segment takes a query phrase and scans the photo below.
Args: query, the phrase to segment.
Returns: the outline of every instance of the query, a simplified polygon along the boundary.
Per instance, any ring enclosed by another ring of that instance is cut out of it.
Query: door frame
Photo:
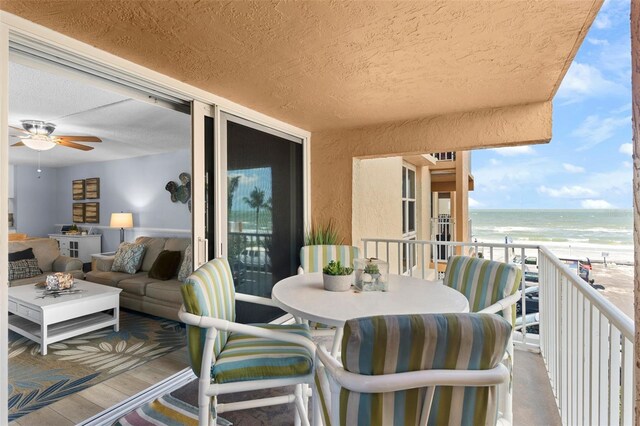
[[[219,148],[220,110],[303,139],[304,224],[306,228],[310,222],[310,132],[238,104],[222,97],[190,85],[109,53],[7,12],[0,11],[0,217],[8,217],[8,167],[9,163],[8,142],[8,81],[9,43],[12,38],[28,38],[36,48],[54,47],[75,57],[140,81],[143,81],[160,91],[180,95],[186,102],[198,101],[208,105],[214,105],[216,144]],[[0,328],[0,417],[0,423],[4,423],[8,410],[8,330],[5,323]],[[0,315],[8,311],[8,227],[0,225]],[[198,163],[204,164],[204,156],[196,159],[195,155],[202,147],[192,148],[193,167],[200,167]],[[192,206],[192,210],[203,209],[202,196],[196,205],[197,197]],[[194,228],[193,242],[197,240],[198,235],[202,230]],[[220,186],[219,179],[215,185]]]

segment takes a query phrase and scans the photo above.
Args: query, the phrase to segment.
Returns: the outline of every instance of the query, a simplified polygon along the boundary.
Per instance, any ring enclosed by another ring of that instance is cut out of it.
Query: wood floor
[[[168,377],[188,367],[188,357],[185,347],[147,363],[133,370],[128,371],[63,399],[11,422],[9,426],[62,426],[75,425],[81,422]]]

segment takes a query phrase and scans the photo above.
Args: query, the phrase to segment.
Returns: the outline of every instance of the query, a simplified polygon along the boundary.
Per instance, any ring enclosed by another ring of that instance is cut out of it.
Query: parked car
[[[239,260],[245,264],[249,268],[258,268],[271,267],[271,260],[269,255],[264,247],[254,247],[256,246],[243,249],[239,256]]]
[[[539,313],[539,286],[533,286],[525,288],[525,299],[526,313],[528,314]],[[522,313],[522,298],[516,304],[516,315],[519,317]]]
[[[538,283],[539,279],[538,270],[538,261],[536,256],[526,256],[524,264],[524,275],[525,281],[528,285],[532,285],[532,283]],[[520,265],[522,261],[520,254],[513,257],[512,263]]]
[[[230,259],[230,265],[235,287],[245,282],[246,276],[246,265],[241,261],[237,258],[233,259]]]

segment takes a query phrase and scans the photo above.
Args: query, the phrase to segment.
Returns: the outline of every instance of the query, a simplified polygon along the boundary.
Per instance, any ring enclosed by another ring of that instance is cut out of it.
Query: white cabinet
[[[61,255],[80,259],[83,263],[87,263],[91,262],[91,255],[97,253],[101,253],[101,235],[72,235],[50,234],[49,237],[58,241]]]

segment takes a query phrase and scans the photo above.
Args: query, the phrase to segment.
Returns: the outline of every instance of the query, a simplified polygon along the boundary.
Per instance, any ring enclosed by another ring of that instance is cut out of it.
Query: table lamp
[[[133,220],[132,213],[125,213],[122,212],[118,213],[111,213],[110,226],[112,228],[120,228],[120,243],[124,243],[124,228],[133,228]]]

